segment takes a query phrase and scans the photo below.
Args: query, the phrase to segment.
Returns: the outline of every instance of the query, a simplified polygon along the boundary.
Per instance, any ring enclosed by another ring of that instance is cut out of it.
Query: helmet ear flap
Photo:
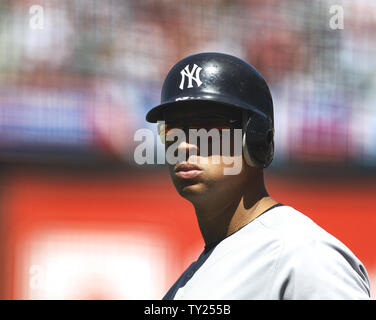
[[[272,161],[274,153],[274,132],[273,125],[270,119],[254,113],[250,114],[246,112],[243,112],[243,156],[248,165],[253,167],[264,168],[268,167]]]
[[[252,167],[258,167],[256,163],[254,163],[250,154],[249,149],[247,145],[246,138],[246,134],[244,131],[243,136],[243,141],[242,139],[243,148],[243,156],[247,164]]]

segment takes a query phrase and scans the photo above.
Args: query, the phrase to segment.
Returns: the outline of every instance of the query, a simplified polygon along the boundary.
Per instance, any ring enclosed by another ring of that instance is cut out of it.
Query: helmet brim
[[[219,94],[209,95],[200,97],[188,98],[184,100],[171,100],[160,104],[153,108],[147,113],[146,117],[146,121],[153,123],[164,120],[163,111],[168,109],[172,107],[177,108],[177,107],[190,104],[193,107],[197,107],[207,103],[223,105],[233,109],[244,110],[256,113],[268,119],[267,115],[260,111],[258,107],[245,103],[233,97],[229,97],[223,96]]]

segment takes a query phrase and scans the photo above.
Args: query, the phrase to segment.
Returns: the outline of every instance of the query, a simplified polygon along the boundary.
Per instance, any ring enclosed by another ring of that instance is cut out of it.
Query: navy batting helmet
[[[170,107],[177,108],[184,104],[189,104],[193,108],[198,105],[202,106],[203,102],[216,103],[244,111],[244,120],[243,151],[244,157],[249,165],[264,168],[270,164],[273,158],[274,148],[274,128],[273,101],[267,83],[256,69],[245,61],[231,55],[221,53],[210,52],[191,55],[176,63],[168,73],[163,85],[161,95],[161,103],[149,111],[146,116],[146,121],[155,122],[159,120],[164,120],[162,111]]]

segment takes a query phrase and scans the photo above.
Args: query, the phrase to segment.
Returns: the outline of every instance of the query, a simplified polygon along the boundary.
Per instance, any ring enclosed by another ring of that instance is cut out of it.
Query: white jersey
[[[361,262],[344,244],[324,230],[303,214],[289,206],[279,205],[270,209],[237,231],[220,242],[214,247],[206,250],[201,254],[196,262],[192,263],[167,293],[164,299],[187,299],[191,300],[208,299],[284,299],[370,299],[369,281],[366,269]]]

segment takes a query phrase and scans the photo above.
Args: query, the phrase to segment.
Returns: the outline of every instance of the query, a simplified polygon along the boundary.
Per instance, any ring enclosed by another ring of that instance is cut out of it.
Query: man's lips
[[[202,173],[202,169],[198,166],[194,164],[184,163],[183,163],[176,166],[174,172],[175,170],[175,175],[180,178],[187,179],[191,179],[196,177]]]

